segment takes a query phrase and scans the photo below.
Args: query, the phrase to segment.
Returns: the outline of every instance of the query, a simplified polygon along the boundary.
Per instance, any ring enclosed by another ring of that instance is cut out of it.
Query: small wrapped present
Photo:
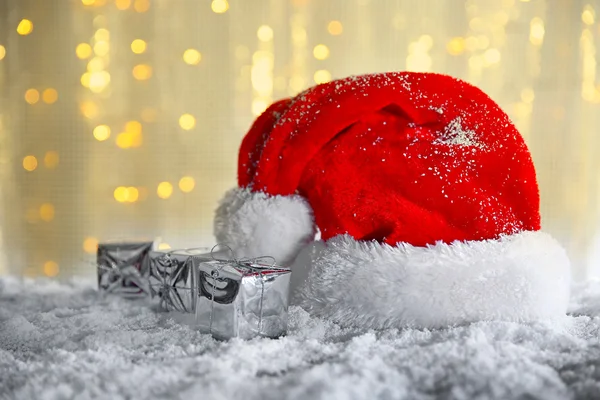
[[[116,294],[125,297],[144,297],[150,294],[147,276],[148,278],[149,265],[148,254],[153,249],[154,242],[108,242],[99,244],[97,254],[97,268],[99,289],[104,292]]]
[[[185,313],[194,313],[196,306],[197,284],[197,267],[199,262],[212,260],[212,256],[207,249],[190,249],[192,250],[153,251],[149,253],[150,263],[149,284],[152,297],[156,297],[160,298],[159,307],[162,311],[177,311]]]
[[[258,263],[259,259],[247,261],[223,260],[199,261],[198,266],[198,291],[196,309],[196,324],[202,332],[210,333],[217,338],[226,339],[237,337],[245,339],[260,336],[276,338],[286,333],[287,325],[288,295],[291,269]]]

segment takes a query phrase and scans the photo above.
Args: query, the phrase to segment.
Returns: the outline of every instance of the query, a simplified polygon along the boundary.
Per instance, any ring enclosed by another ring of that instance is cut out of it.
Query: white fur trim
[[[523,232],[496,240],[444,243],[423,247],[401,244],[395,247],[375,242],[360,242],[346,235],[332,238],[314,260],[307,282],[300,290],[300,304],[314,315],[331,319],[343,325],[365,328],[416,327],[433,328],[484,320],[528,321],[542,319],[551,319],[565,315],[569,299],[570,275],[570,263],[564,250],[552,237],[542,232]]]
[[[233,248],[237,257],[273,256],[280,265],[286,265],[297,255],[301,248],[313,239],[315,235],[314,220],[311,207],[305,199],[299,195],[281,196],[271,196],[261,192],[253,192],[248,189],[235,188],[227,192],[217,209],[214,224],[214,232],[218,242],[227,244]]]

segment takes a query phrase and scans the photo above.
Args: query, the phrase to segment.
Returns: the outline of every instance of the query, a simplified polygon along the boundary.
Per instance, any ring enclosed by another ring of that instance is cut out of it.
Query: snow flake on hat
[[[477,140],[477,133],[472,130],[463,128],[461,116],[458,116],[449,123],[436,141],[438,143],[440,143],[458,146],[484,148],[484,145]]]

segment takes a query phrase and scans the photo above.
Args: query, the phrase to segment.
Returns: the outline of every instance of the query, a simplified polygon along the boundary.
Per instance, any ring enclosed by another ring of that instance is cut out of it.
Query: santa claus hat
[[[540,231],[539,194],[532,158],[520,134],[506,115],[486,94],[468,83],[441,74],[404,72],[356,76],[319,85],[291,98],[275,103],[255,121],[242,143],[239,154],[238,187],[226,195],[217,211],[214,231],[219,242],[228,242],[243,256],[273,255],[280,263],[289,263],[319,231],[325,247],[316,257],[302,292],[303,305],[312,313],[344,324],[373,328],[411,326],[434,327],[490,319],[521,321],[564,316],[569,298],[570,266],[564,250],[552,237]]]

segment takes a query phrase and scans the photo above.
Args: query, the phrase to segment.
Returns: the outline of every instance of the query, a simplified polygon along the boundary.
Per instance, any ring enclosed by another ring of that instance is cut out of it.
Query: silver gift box
[[[163,311],[176,311],[186,313],[194,313],[196,306],[197,284],[197,267],[199,262],[212,260],[212,255],[207,253],[207,249],[195,249],[193,250],[174,250],[168,251],[160,250],[150,252],[149,256],[150,262],[150,268],[149,281],[150,291],[153,298],[159,298],[159,308]]]
[[[244,339],[260,336],[275,338],[285,334],[287,327],[288,295],[291,269],[253,263],[249,263],[214,261],[206,261],[201,260],[198,264],[198,292],[196,306],[196,323],[200,331],[212,334],[215,338],[226,339],[237,337]]]
[[[148,241],[142,242],[107,242],[98,244],[97,257],[97,269],[99,289],[104,292],[115,294],[125,297],[145,297],[149,295],[149,289],[147,280],[149,268],[148,254],[154,246],[154,242]]]

